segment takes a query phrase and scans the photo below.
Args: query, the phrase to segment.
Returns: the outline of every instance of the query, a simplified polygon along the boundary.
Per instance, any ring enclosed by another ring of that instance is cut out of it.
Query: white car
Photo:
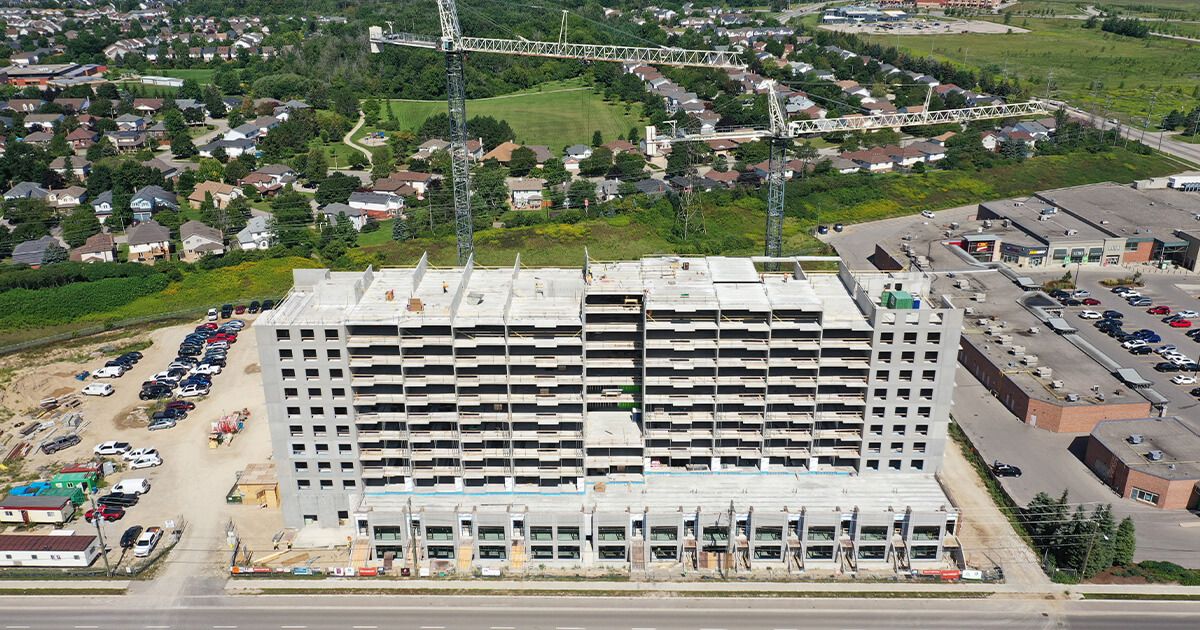
[[[922,217],[930,219],[934,219],[935,218],[935,214],[931,211],[927,210],[925,210],[920,213]]]
[[[136,557],[148,557],[160,540],[162,535],[162,530],[158,527],[148,527],[137,540],[134,546],[133,555]]]
[[[92,379],[111,378],[119,378],[125,373],[126,368],[119,366],[109,366],[98,369],[92,373]]]
[[[1169,353],[1162,356],[1169,362],[1178,365],[1180,365],[1193,362],[1190,358],[1180,353]]]
[[[1171,382],[1178,385],[1193,385],[1197,383],[1197,377],[1190,375],[1185,375],[1181,374],[1174,376],[1171,380]]]
[[[148,447],[144,447],[130,450],[123,455],[123,459],[126,461],[135,461],[142,458],[151,456],[155,457],[159,457],[159,454],[156,448]]]
[[[1190,319],[1200,318],[1200,312],[1192,310],[1184,310],[1177,312],[1177,315],[1183,318]]]
[[[1071,297],[1081,299],[1086,298],[1091,296],[1090,291],[1083,289],[1077,289],[1071,292]]]
[[[228,350],[229,346],[228,342],[222,341],[218,341],[216,342],[212,342],[207,345],[207,349],[221,349]]]
[[[182,397],[186,397],[205,396],[209,394],[209,388],[201,385],[190,385],[181,389],[178,395]]]
[[[140,469],[154,467],[162,465],[163,461],[160,456],[155,455],[151,456],[145,456],[132,461],[129,465],[131,469]]]
[[[220,366],[213,364],[203,363],[192,368],[192,374],[198,374],[213,375],[220,374],[222,370]]]
[[[1139,339],[1135,339],[1122,343],[1122,347],[1126,349],[1130,349],[1143,346],[1149,345],[1146,341]]]
[[[210,322],[214,322],[218,320],[218,312],[216,308],[212,308],[207,311],[206,320]]]
[[[93,449],[95,454],[103,456],[108,455],[117,455],[129,452],[132,447],[128,442],[115,441],[107,441],[98,445]]]
[[[1163,355],[1174,353],[1178,350],[1177,346],[1173,344],[1166,344],[1155,348],[1154,352],[1158,354]]]
[[[131,494],[142,495],[150,491],[150,485],[148,480],[144,478],[131,478],[120,481],[110,489],[112,493]]]
[[[1091,320],[1102,319],[1103,315],[1098,312],[1090,310],[1085,310],[1079,313],[1079,317],[1083,319],[1087,319]]]
[[[1129,290],[1123,292],[1119,294],[1123,298],[1127,300],[1133,298],[1142,297],[1141,293],[1135,290]]]
[[[115,391],[114,387],[107,383],[91,383],[83,388],[81,394],[89,396],[111,396]]]

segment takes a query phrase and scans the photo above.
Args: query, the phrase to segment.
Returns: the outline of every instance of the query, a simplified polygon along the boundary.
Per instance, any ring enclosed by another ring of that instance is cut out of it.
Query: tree
[[[603,143],[603,139],[602,134],[600,130],[595,130],[592,136],[591,147],[600,147]]]
[[[605,147],[598,147],[593,150],[591,155],[579,162],[580,176],[588,177],[592,177],[604,175],[613,166],[613,155],[611,150]]]
[[[1128,566],[1132,564],[1136,548],[1135,524],[1131,518],[1127,516],[1121,522],[1116,531],[1113,546],[1113,564],[1119,566]]]
[[[508,171],[504,167],[484,165],[477,168],[472,175],[471,181],[474,207],[487,209],[489,215],[495,215],[506,210],[509,193],[505,180]]]
[[[396,241],[402,242],[413,238],[413,234],[407,215],[401,215],[394,218],[392,233],[392,239]]]
[[[627,151],[616,155],[614,163],[622,178],[641,178],[646,164],[645,159],[638,153]]]
[[[200,100],[202,96],[202,92],[198,83],[195,79],[189,78],[184,80],[182,86],[178,89],[177,98],[186,99]]]
[[[626,137],[629,142],[635,145],[637,145],[639,141],[639,130],[636,126],[631,128]]]
[[[1184,125],[1185,121],[1185,117],[1182,112],[1173,109],[1165,116],[1160,125],[1163,130],[1174,130]]]
[[[367,167],[370,163],[367,157],[359,151],[353,151],[347,160],[349,168],[356,170],[361,170]]]
[[[346,203],[352,193],[360,187],[361,183],[358,178],[339,173],[334,173],[321,181],[315,196],[318,205],[323,206],[333,203]]]
[[[68,251],[56,243],[46,246],[43,256],[43,265],[49,265],[57,263],[67,262],[69,258]]]
[[[89,237],[101,231],[101,225],[90,205],[84,204],[75,208],[62,221],[62,237],[72,247],[78,247],[84,244]]]
[[[178,159],[186,159],[196,155],[198,151],[195,145],[185,130],[184,133],[171,136],[170,145],[171,151],[174,157]]]
[[[523,177],[536,167],[537,161],[536,153],[532,149],[522,146],[513,150],[509,165],[509,169],[511,174],[516,177]]]
[[[272,216],[271,225],[276,237],[276,243],[284,247],[299,247],[311,249],[312,243],[311,234],[308,228],[313,220],[311,207],[308,198],[288,186],[271,201]]]
[[[316,183],[323,179],[327,176],[328,168],[328,160],[322,150],[314,147],[307,153],[305,165],[302,174],[307,181],[311,183]]]
[[[577,179],[571,182],[567,193],[568,205],[573,208],[583,208],[585,205],[585,200],[594,202],[596,198],[596,186],[592,181],[584,179]]]

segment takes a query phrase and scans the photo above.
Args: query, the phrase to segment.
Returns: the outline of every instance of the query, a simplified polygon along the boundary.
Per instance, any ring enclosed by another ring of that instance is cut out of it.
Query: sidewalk
[[[61,580],[0,580],[0,591],[13,590],[74,590],[97,589],[127,589],[130,583],[128,580],[76,580],[65,579]]]

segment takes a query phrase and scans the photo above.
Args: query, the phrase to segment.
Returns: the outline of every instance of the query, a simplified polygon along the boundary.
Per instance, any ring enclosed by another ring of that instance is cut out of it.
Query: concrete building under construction
[[[285,524],[347,528],[372,547],[376,558],[464,570],[480,565],[617,566],[632,568],[657,564],[742,568],[939,562],[952,542],[957,515],[934,478],[944,450],[962,313],[927,300],[928,277],[915,273],[805,272],[799,259],[653,257],[638,261],[584,264],[578,268],[532,268],[432,267],[424,257],[414,268],[340,272],[296,269],[294,290],[255,323]]]

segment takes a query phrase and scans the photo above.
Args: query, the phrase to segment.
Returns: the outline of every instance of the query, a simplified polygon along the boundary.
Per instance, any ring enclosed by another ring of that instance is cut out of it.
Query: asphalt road
[[[1065,601],[1037,599],[946,600],[848,599],[669,599],[496,597],[399,597],[341,596],[282,596],[247,598],[219,598],[207,604],[187,604],[171,610],[157,610],[118,598],[91,605],[77,599],[57,606],[52,597],[4,598],[0,627],[7,629],[50,630],[110,629],[199,630],[223,629],[340,630],[410,629],[415,630],[778,630],[808,628],[1042,628],[1194,628],[1200,604],[1189,602],[1138,602],[1136,606],[1116,601]]]

